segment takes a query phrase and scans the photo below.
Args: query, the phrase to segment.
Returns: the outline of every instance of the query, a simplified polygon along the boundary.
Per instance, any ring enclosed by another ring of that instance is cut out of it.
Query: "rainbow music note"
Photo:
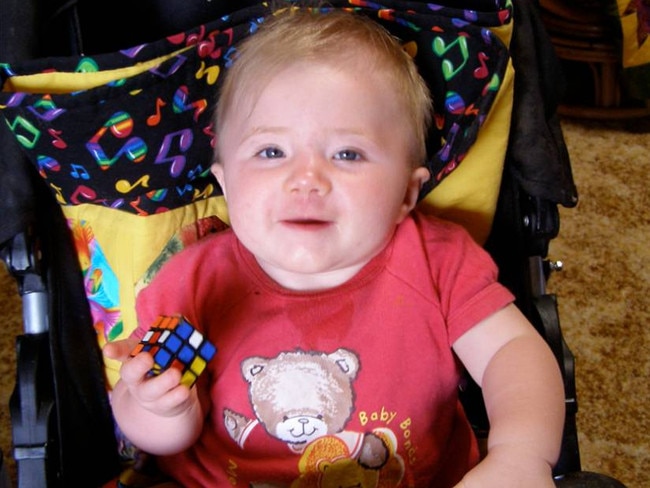
[[[102,169],[106,170],[116,162],[120,157],[125,156],[133,162],[138,163],[144,159],[148,150],[146,143],[140,137],[134,137],[125,142],[123,146],[111,157],[105,152],[99,141],[109,132],[117,138],[121,139],[129,136],[133,128],[134,122],[130,115],[125,112],[115,112],[104,124],[90,140],[86,144],[86,148],[94,158]]]
[[[49,156],[45,155],[37,155],[37,161],[39,170],[39,174],[44,178],[47,178],[46,170],[49,171],[57,172],[61,170],[61,166],[59,162],[53,158]]]
[[[161,120],[161,108],[167,105],[162,99],[158,97],[156,100],[155,113],[147,118],[146,122],[148,126],[155,126],[159,124]]]
[[[55,119],[65,112],[65,110],[57,107],[55,103],[52,100],[50,95],[45,95],[37,101],[30,107],[30,111],[42,120],[51,121]]]
[[[185,111],[194,109],[194,113],[193,117],[195,121],[198,121],[200,115],[208,106],[206,99],[199,99],[192,102],[189,99],[189,92],[187,86],[181,85],[174,94],[173,101],[173,111],[177,114]]]
[[[149,181],[150,175],[146,174],[133,183],[130,183],[128,180],[124,179],[117,181],[115,185],[115,189],[119,192],[124,194],[129,192],[140,185],[144,188],[149,188]]]

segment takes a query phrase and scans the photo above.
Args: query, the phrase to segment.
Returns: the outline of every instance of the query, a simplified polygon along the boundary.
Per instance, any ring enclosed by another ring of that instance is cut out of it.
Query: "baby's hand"
[[[549,464],[544,460],[525,455],[508,453],[508,449],[493,448],[483,461],[467,473],[463,479],[453,488],[517,488],[521,487],[532,488],[556,488],[552,476],[552,470]]]
[[[121,381],[128,390],[131,396],[145,409],[158,416],[169,417],[180,414],[191,406],[195,400],[192,396],[189,388],[181,383],[181,374],[177,369],[171,368],[157,375],[152,376],[150,372],[154,365],[154,361],[150,353],[142,352],[131,358],[124,360],[120,370]]]

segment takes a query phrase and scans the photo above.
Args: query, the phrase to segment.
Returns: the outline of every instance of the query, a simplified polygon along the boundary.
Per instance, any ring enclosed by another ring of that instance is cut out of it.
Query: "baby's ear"
[[[430,173],[428,169],[422,166],[421,166],[414,169],[411,174],[406,190],[402,207],[402,214],[399,219],[399,222],[416,206],[421,188],[430,178]]]
[[[226,197],[225,191],[224,180],[224,172],[223,165],[215,159],[211,166],[211,172],[217,180],[220,186],[223,193],[224,197]]]

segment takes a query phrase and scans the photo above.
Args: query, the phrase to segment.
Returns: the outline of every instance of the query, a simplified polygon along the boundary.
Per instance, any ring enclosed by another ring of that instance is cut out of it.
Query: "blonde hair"
[[[387,74],[395,89],[395,96],[401,99],[408,118],[413,123],[413,164],[417,166],[424,164],[426,156],[426,136],[431,120],[431,96],[427,85],[420,75],[413,60],[402,47],[399,41],[378,23],[364,16],[341,10],[322,11],[315,9],[294,7],[278,11],[261,25],[258,32],[245,39],[238,47],[234,65],[226,72],[217,105],[215,126],[218,135],[230,110],[241,108],[242,102],[251,108],[262,91],[272,78],[289,65],[302,61],[311,61],[334,64],[346,63],[355,69],[359,69],[360,52],[367,67]]]

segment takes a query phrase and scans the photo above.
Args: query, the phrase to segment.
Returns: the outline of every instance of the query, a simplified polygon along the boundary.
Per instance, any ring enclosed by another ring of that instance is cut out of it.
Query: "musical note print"
[[[477,56],[480,66],[475,69],[473,73],[474,78],[481,79],[485,78],[489,75],[489,71],[485,61],[490,58],[483,52],[478,52]]]
[[[198,42],[196,49],[199,57],[204,58],[209,56],[215,58],[219,56],[219,49],[216,49],[217,44],[215,38],[218,33],[219,32],[213,31],[208,35],[207,39],[204,39]]]
[[[213,124],[211,123],[202,129],[202,133],[209,137],[210,139],[210,147],[214,148],[215,146],[216,139],[216,135],[213,128]]]
[[[21,92],[15,93],[10,95],[6,105],[0,104],[0,109],[4,109],[8,107],[16,107],[20,106],[23,100],[27,97],[27,93]],[[0,63],[0,66],[2,66],[2,63]]]
[[[224,63],[224,67],[226,68],[230,68],[234,62],[234,61],[237,51],[236,47],[230,46],[226,51],[224,55],[223,54]]]
[[[48,132],[52,137],[53,138],[51,142],[53,146],[59,149],[63,149],[67,148],[67,144],[59,135],[63,132],[59,130],[55,130],[54,128],[50,128],[49,127]]]
[[[187,128],[166,135],[161,146],[158,154],[155,160],[155,164],[170,163],[170,173],[172,177],[177,178],[182,172],[186,163],[186,157],[182,154],[169,155],[173,144],[176,140],[178,149],[181,153],[185,153],[191,146],[193,142],[193,134],[191,129]]]
[[[31,122],[19,115],[18,114],[13,121],[8,123],[9,127],[14,134],[19,143],[24,147],[30,149],[34,148],[40,137],[41,133]],[[25,132],[20,132],[21,129]]]
[[[157,75],[164,79],[168,78],[178,71],[185,63],[187,61],[187,57],[181,54],[178,54],[172,58],[174,61],[166,72],[161,71],[160,67],[170,63],[163,63],[149,70],[149,72]]]
[[[458,123],[454,123],[449,131],[448,137],[443,147],[439,152],[441,161],[446,161],[449,159],[451,148],[460,130]]]
[[[205,25],[200,25],[199,28],[198,32],[192,32],[187,35],[186,46],[198,44],[204,38],[206,29]]]
[[[61,166],[59,162],[51,157],[46,155],[37,155],[37,162],[39,170],[39,174],[44,178],[47,178],[47,174],[46,170],[52,172],[58,172],[61,170]]]
[[[145,44],[140,44],[142,45],[135,46],[131,48],[122,50],[119,52],[130,58],[136,58],[139,53],[148,45]]]
[[[193,198],[194,201],[205,198],[208,198],[214,191],[214,186],[211,182],[204,188],[203,192],[197,188],[194,189]]]
[[[99,142],[107,133],[110,133],[119,139],[125,138],[130,135],[134,125],[133,120],[129,114],[125,112],[116,112],[85,145],[87,149],[98,163],[101,169],[107,169],[123,156],[136,163],[140,162],[145,158],[148,149],[146,144],[140,137],[134,137],[125,142],[125,143],[113,157],[106,154]]]
[[[446,94],[445,105],[446,111],[452,114],[461,114],[464,112],[466,104],[464,99],[456,92],[452,91],[448,91]]]
[[[82,166],[77,164],[71,164],[72,171],[70,173],[71,176],[76,179],[81,179],[88,180],[90,179],[90,175],[85,167]]]
[[[162,201],[166,197],[168,190],[166,189],[157,189],[159,190],[154,190],[147,193],[146,192],[147,199],[148,197],[151,201],[158,202]]]
[[[79,62],[76,67],[75,72],[80,73],[90,73],[90,72],[94,73],[99,71],[99,67],[97,63],[93,58],[87,57],[83,57]]]
[[[149,215],[149,213],[140,207],[141,203],[141,198],[139,195],[136,200],[129,202],[129,205],[135,210],[136,210],[137,215],[141,216],[145,216]]]
[[[206,67],[206,63],[203,61],[201,61],[200,67],[195,76],[197,80],[205,77],[208,85],[212,85],[216,82],[218,77],[220,73],[220,67],[217,65]]]
[[[59,204],[63,205],[67,205],[67,203],[63,196],[62,187],[57,186],[52,183],[50,183],[50,189],[51,187],[54,192],[55,196],[55,198]]]
[[[97,196],[95,190],[84,185],[79,185],[75,190],[71,196],[70,199],[73,204],[78,205],[84,203],[92,202]],[[80,198],[82,198],[86,201],[81,201]]]
[[[85,56],[46,68],[34,64],[34,69],[56,72],[94,73],[114,70],[116,66],[147,66],[148,72],[125,70],[120,79],[77,91],[47,95],[49,88],[27,93],[17,84],[17,93],[4,92],[0,104],[10,130],[61,204],[89,203],[114,207],[131,213],[152,214],[221,192],[218,186],[209,176],[209,161],[218,138],[210,114],[214,88],[221,80],[221,75],[236,59],[238,41],[255,32],[267,17],[255,10],[249,17],[232,17],[228,15],[189,30],[105,56]],[[411,8],[391,1],[391,8],[377,0],[348,0],[348,7],[321,7],[325,9],[363,7],[369,15],[402,35],[404,51],[416,60],[424,78],[435,90],[434,122],[443,146],[428,162],[433,177],[431,188],[458,165],[474,141],[503,83],[508,54],[506,45],[485,25],[505,24],[512,15],[512,0],[495,0],[479,10],[467,10],[444,2],[424,3]],[[0,63],[0,72],[7,77],[18,76],[9,64]]]
[[[50,122],[58,117],[65,112],[65,110],[57,107],[55,103],[52,100],[50,95],[45,95],[37,101],[32,105],[28,107],[28,110],[38,117],[39,119],[44,120]]]
[[[467,41],[465,37],[459,35],[455,40],[448,45],[442,37],[438,36],[435,37],[432,44],[433,52],[438,56],[443,58],[441,67],[444,78],[448,81],[457,75],[467,63],[469,58],[469,49]],[[461,54],[461,62],[455,67],[453,61],[449,59],[449,54],[453,54],[454,51]]]
[[[204,177],[208,175],[210,171],[210,168],[205,168],[205,170],[201,164],[200,164],[196,166],[198,167],[193,168],[188,171],[187,177],[189,181],[193,181],[195,179],[199,177]]]
[[[162,107],[166,106],[166,102],[165,102],[159,97],[157,97],[155,109],[155,113],[148,117],[146,122],[148,126],[152,127],[158,125],[162,119],[161,112]]]
[[[199,99],[193,102],[189,102],[189,92],[187,86],[181,85],[175,93],[173,99],[173,109],[174,113],[181,113],[185,111],[194,109],[194,120],[197,121],[200,115],[208,106],[206,99]]]
[[[482,91],[482,96],[484,96],[490,91],[497,92],[499,89],[501,85],[501,80],[498,74],[495,73],[490,80],[484,87]]]
[[[228,46],[232,44],[233,33],[231,28],[222,32],[218,31],[212,31],[208,37],[208,41],[200,41],[197,47],[197,53],[200,58],[204,58],[208,57],[214,60],[219,59],[222,55],[222,46]],[[225,35],[229,39],[225,42],[221,40]]]
[[[119,192],[125,194],[131,192],[135,187],[141,186],[148,189],[150,176],[148,174],[143,176],[133,183],[130,183],[128,180],[124,179],[117,181],[115,185],[115,189]]]

